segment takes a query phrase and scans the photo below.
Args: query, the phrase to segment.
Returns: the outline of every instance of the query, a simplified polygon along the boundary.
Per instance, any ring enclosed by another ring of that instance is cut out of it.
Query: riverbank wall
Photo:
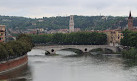
[[[0,75],[2,75],[9,72],[13,70],[15,70],[27,64],[28,62],[28,56],[26,55],[13,59],[9,60],[0,62]]]

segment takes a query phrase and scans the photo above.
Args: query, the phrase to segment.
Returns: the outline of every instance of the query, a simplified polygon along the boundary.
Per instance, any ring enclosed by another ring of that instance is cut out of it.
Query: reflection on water
[[[129,68],[136,67],[137,65],[137,60],[129,60],[129,59],[125,61],[124,60],[125,68]]]
[[[31,78],[31,74],[30,69],[28,65],[24,65],[24,66],[13,71],[6,73],[2,75],[0,75],[0,81],[32,81]]]
[[[69,57],[68,55],[72,54],[71,53],[67,54],[69,52],[62,51],[61,55],[53,56],[45,56],[43,50],[35,49],[32,50],[32,51],[28,53],[29,57],[29,67],[26,67],[28,68],[22,70],[22,72],[17,73],[13,73],[18,75],[17,76],[11,77],[9,74],[7,81],[137,81],[137,65],[136,61],[132,62],[131,60],[126,60],[122,59],[119,55],[105,55],[107,54],[101,55],[96,55],[86,54],[82,56],[77,56],[72,58],[72,56]],[[67,55],[68,56],[66,58],[65,55]],[[73,53],[72,55],[74,55]],[[11,74],[13,74],[12,72]]]

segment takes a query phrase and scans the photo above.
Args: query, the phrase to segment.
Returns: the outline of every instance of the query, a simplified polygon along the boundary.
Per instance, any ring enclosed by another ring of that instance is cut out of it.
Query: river
[[[0,81],[137,81],[137,68],[136,63],[128,61],[123,59],[118,55],[108,55],[106,54],[97,56],[95,55],[91,55],[75,56],[75,54],[76,53],[65,51],[60,51],[56,52],[60,55],[49,56],[45,56],[44,53],[46,51],[39,49],[33,49],[32,51],[28,53],[29,63],[28,61],[28,66],[24,69],[20,70],[22,71],[16,73],[16,77],[14,73],[9,74],[7,77],[7,79],[2,80],[2,78],[0,78]],[[74,55],[74,56],[68,56],[70,55]]]

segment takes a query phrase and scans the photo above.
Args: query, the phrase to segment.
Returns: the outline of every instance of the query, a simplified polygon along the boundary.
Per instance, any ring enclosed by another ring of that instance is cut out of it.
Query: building
[[[69,28],[69,32],[74,32],[74,24],[73,15],[70,15]]]
[[[117,29],[113,30],[107,30],[101,31],[107,35],[107,43],[112,46],[115,46],[120,45],[120,42],[123,37],[122,30],[120,29]],[[137,29],[133,27],[133,18],[131,14],[131,11],[130,11],[128,19],[128,30],[135,31],[137,31]]]
[[[0,25],[0,42],[5,42],[6,33],[6,29],[5,25]]]
[[[79,28],[74,28],[75,33],[76,32],[80,32],[82,30]]]
[[[131,11],[130,11],[128,19],[128,30],[133,30],[134,29],[133,26],[133,19],[131,15]]]
[[[130,30],[136,32],[137,32],[137,27],[134,27],[133,24],[133,18],[131,14],[131,11],[130,11],[128,19],[128,30]]]
[[[58,28],[57,33],[68,33],[69,30],[67,29],[59,29]]]
[[[107,30],[101,31],[107,35],[107,41],[108,45],[112,46],[116,46],[120,45],[120,41],[123,37],[123,33],[122,35],[121,30],[118,29],[114,30]]]

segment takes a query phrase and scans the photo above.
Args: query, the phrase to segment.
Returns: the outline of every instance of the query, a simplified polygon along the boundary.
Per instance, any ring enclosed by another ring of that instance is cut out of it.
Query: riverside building
[[[112,46],[116,46],[120,45],[120,41],[123,37],[123,34],[122,34],[120,29],[115,29],[117,30],[106,30],[102,31],[107,35],[107,41],[108,45]]]
[[[4,25],[0,25],[0,42],[5,42],[6,30],[6,26]]]

